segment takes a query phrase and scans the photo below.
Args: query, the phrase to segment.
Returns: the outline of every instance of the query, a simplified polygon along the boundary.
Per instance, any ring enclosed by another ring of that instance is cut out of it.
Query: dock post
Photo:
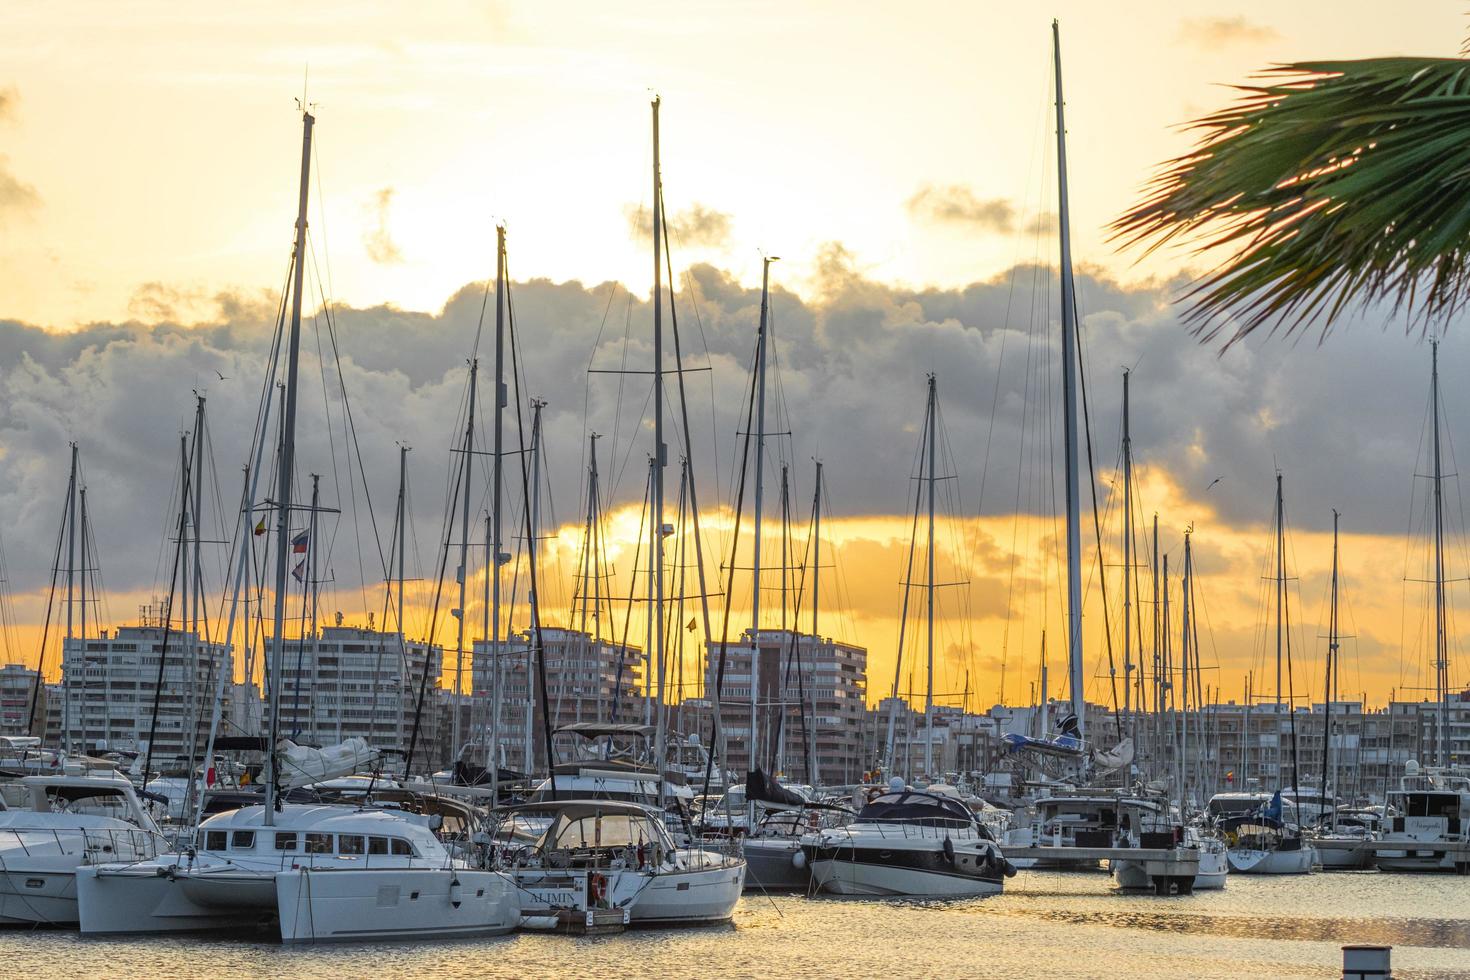
[[[1392,980],[1391,965],[1391,947],[1375,945],[1348,945],[1342,947],[1343,959],[1343,980]]]

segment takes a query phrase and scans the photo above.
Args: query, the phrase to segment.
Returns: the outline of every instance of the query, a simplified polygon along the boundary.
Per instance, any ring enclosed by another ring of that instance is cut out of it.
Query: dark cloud
[[[810,494],[810,457],[822,457],[836,514],[896,514],[912,506],[910,477],[928,372],[936,372],[961,513],[1052,512],[1060,443],[1054,271],[1029,265],[955,290],[895,288],[860,275],[844,248],[825,249],[817,288],[807,297],[775,288],[769,417],[772,459],[792,465],[794,501]],[[1428,374],[1427,348],[1370,326],[1383,318],[1365,315],[1321,348],[1270,341],[1241,343],[1222,356],[1189,337],[1169,303],[1177,283],[1126,285],[1085,270],[1077,280],[1093,444],[1104,507],[1119,444],[1120,368],[1132,366],[1132,442],[1140,474],[1164,468],[1232,525],[1265,525],[1271,513],[1275,467],[1285,470],[1289,519],[1295,527],[1329,528],[1333,506],[1344,512],[1345,530],[1403,534],[1420,457]],[[152,323],[97,323],[64,334],[0,320],[0,501],[12,588],[31,591],[46,580],[65,483],[68,440],[81,445],[105,583],[122,591],[157,587],[179,432],[188,427],[194,389],[206,392],[221,500],[234,500],[263,381],[279,299],[266,293],[210,297],[153,284],[140,290],[134,314]],[[646,368],[651,362],[648,306],[616,285],[530,280],[513,287],[526,396],[544,397],[548,521],[577,521],[588,432],[598,430],[603,486],[616,503],[640,502],[648,443],[648,376],[587,374],[591,368]],[[384,307],[340,308],[334,316],[341,368],[381,532],[397,486],[396,442],[412,443],[413,523],[424,564],[433,552],[466,383],[466,363],[480,320],[485,284],[472,282],[433,315]],[[671,470],[692,442],[706,507],[729,500],[759,309],[759,291],[708,265],[695,265],[677,298],[686,366],[712,369],[689,375],[691,434],[669,413]],[[299,472],[322,473],[326,505],[341,508],[333,559],[338,583],[378,578],[362,486],[350,487],[337,367],[323,319],[308,317],[303,340]],[[1470,404],[1446,385],[1447,430],[1466,433]],[[985,540],[978,549],[990,575],[1000,574],[1009,540]],[[1444,378],[1462,377],[1470,361],[1451,341],[1440,351]],[[197,327],[176,326],[181,306],[211,318]],[[1163,514],[1176,531],[1201,514]]]
[[[732,223],[731,216],[696,202],[685,209],[665,216],[673,244],[688,247],[722,248],[729,243]],[[630,204],[623,207],[630,234],[635,241],[651,241],[651,209]]]
[[[1203,48],[1214,48],[1234,44],[1244,44],[1259,43],[1278,39],[1280,35],[1273,27],[1249,22],[1242,14],[1230,17],[1192,18],[1183,21],[1179,31],[1180,39]]]
[[[367,208],[374,225],[364,233],[363,242],[367,254],[373,262],[381,264],[398,264],[403,262],[403,256],[400,248],[393,239],[389,225],[389,215],[395,191],[392,187],[384,187],[374,194],[372,202]]]
[[[1048,233],[1055,222],[1055,216],[1050,214],[1034,215],[1022,223],[1021,216],[1013,202],[1003,198],[979,198],[970,187],[962,185],[937,185],[925,184],[905,202],[909,214],[922,221],[939,224],[956,224],[993,233],[1010,235],[1019,231],[1029,234]]]

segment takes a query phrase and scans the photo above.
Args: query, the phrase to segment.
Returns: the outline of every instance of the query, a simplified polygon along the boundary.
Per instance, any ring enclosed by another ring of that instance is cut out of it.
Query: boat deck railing
[[[140,829],[94,828],[37,828],[0,829],[0,852],[17,849],[28,856],[78,855],[85,864],[148,860],[167,849],[168,843],[160,834]]]

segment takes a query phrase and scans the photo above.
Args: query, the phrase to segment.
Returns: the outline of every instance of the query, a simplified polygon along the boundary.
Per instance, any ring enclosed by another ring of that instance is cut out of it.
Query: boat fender
[[[946,860],[953,864],[955,863],[955,848],[952,839],[946,836],[943,841],[943,852]]]
[[[807,861],[806,856],[803,850],[799,849],[793,853],[791,861],[793,866],[798,869],[802,869],[806,867]]]
[[[461,884],[457,876],[451,879],[449,896],[452,907],[457,909],[462,905],[461,892]]]
[[[1017,873],[1017,869],[1015,865],[1008,860],[1001,858],[1001,862],[1003,865],[1003,872],[1006,878],[1013,878]]]

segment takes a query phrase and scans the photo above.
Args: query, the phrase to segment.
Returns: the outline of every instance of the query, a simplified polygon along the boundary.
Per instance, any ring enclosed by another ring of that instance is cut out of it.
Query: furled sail
[[[277,747],[277,761],[280,788],[287,790],[373,769],[381,754],[360,737],[354,737],[334,746],[319,749],[297,745],[286,738],[279,741]]]

